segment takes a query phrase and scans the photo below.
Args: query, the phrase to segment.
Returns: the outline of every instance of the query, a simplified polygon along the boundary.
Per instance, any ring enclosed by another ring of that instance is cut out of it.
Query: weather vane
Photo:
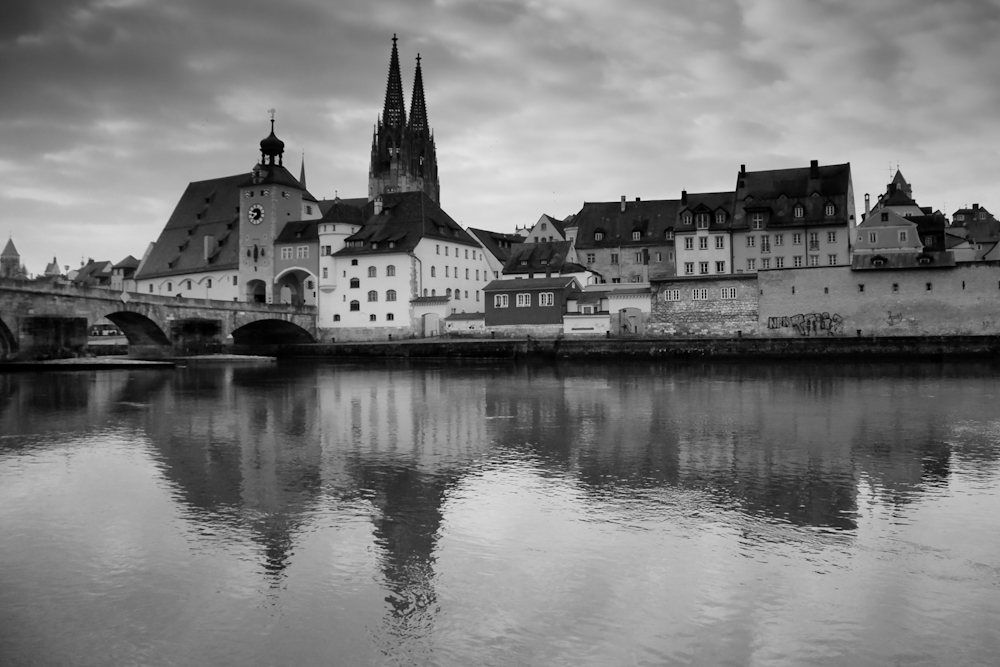
[[[274,121],[275,117],[276,109],[272,108],[268,110],[269,115],[270,113],[270,118],[272,122]]]

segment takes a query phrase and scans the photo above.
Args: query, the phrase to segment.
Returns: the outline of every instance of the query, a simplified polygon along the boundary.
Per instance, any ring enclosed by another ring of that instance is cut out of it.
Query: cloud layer
[[[398,33],[406,95],[410,95],[415,55],[421,53],[430,122],[437,139],[443,206],[465,225],[507,230],[535,221],[542,212],[560,217],[576,212],[584,201],[676,197],[680,190],[731,189],[740,163],[754,169],[851,161],[857,195],[882,191],[898,161],[920,204],[950,211],[975,201],[999,210],[1000,154],[1000,3],[993,0],[705,0],[697,3],[636,0],[614,4],[589,0],[339,0],[248,1],[38,0],[9,9],[0,30],[0,138],[1,233],[11,234],[30,271],[40,272],[53,255],[73,266],[84,256],[117,261],[129,254],[139,256],[160,231],[187,182],[250,170],[272,106],[293,172],[305,150],[310,190],[319,197],[364,195],[372,127],[382,107],[392,33]]]

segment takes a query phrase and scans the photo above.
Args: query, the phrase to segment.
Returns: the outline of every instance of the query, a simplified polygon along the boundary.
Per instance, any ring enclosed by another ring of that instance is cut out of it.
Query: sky
[[[752,170],[850,162],[859,212],[866,192],[878,197],[899,166],[919,204],[949,213],[974,202],[1000,212],[1000,0],[282,0],[34,0],[7,6],[0,30],[0,235],[12,238],[29,272],[40,274],[51,259],[75,268],[85,258],[118,261],[130,254],[139,258],[160,232],[189,182],[249,172],[259,157],[259,141],[269,133],[269,109],[276,108],[276,133],[286,144],[285,164],[296,175],[304,153],[309,191],[318,198],[365,196],[373,126],[382,110],[393,33],[398,35],[405,99],[409,108],[416,55],[421,54],[429,122],[436,136],[442,207],[462,225],[501,231],[532,224],[544,213],[560,218],[577,212],[586,201],[677,198],[681,192],[732,190],[741,164]]]

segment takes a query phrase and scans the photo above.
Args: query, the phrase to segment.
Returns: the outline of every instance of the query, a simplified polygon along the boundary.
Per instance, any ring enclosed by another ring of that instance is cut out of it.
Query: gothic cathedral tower
[[[428,125],[419,54],[417,59],[409,124],[407,122],[395,35],[394,35],[383,114],[377,124],[373,139],[369,178],[369,201],[384,193],[423,191],[435,202],[440,203],[434,136]]]

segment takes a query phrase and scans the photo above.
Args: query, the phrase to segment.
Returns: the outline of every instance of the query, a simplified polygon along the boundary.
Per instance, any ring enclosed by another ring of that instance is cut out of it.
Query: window
[[[793,233],[792,236],[792,241],[793,245],[798,245],[802,244],[802,234],[800,233]]]
[[[819,232],[809,232],[809,250],[819,250]]]
[[[475,272],[475,278],[477,281],[481,278],[479,276],[479,271],[478,268]]]
[[[233,284],[234,286],[238,285],[238,276],[233,276]]]
[[[360,302],[356,300],[352,300],[350,303],[350,310],[353,311],[360,311]]]
[[[762,269],[760,270],[769,270],[770,268],[770,259],[769,257],[765,257],[760,260],[761,264],[760,268]]]
[[[460,300],[461,298],[461,290],[459,289],[455,289],[454,294],[454,296],[456,300]]]
[[[394,265],[388,265],[386,268],[386,276],[389,277],[393,277],[397,274],[395,274],[395,269]]]
[[[830,244],[836,243],[836,238],[837,236],[836,231],[828,231],[827,236],[828,243],[832,243]]]
[[[696,229],[708,229],[709,225],[710,218],[709,214],[704,213],[700,213],[695,216]]]
[[[865,285],[863,284],[858,284],[858,291],[859,293],[863,293],[865,290]]]
[[[633,231],[632,234],[632,240],[635,241],[640,241],[642,236],[641,231]]]
[[[751,229],[762,229],[763,225],[763,213],[751,213]]]
[[[770,239],[769,235],[763,235],[759,238],[761,238],[761,252],[763,253],[770,252]]]
[[[386,320],[389,321],[394,321],[394,314],[390,313],[386,315]]]
[[[708,300],[708,290],[705,288],[696,288],[692,290],[692,300]]]
[[[595,262],[596,258],[595,253],[587,253],[586,258],[587,265],[588,264],[592,264]]]
[[[803,257],[801,256],[794,256],[793,259],[793,266],[797,268],[802,267],[803,265]]]
[[[725,287],[721,289],[721,298],[725,300],[735,300],[737,297],[737,288],[733,287]]]
[[[725,237],[720,235],[721,236],[715,236],[715,249],[725,249]]]
[[[775,260],[775,268],[780,269],[784,268],[784,257],[776,257]]]
[[[450,272],[449,274],[450,268],[450,267],[446,265],[445,268],[445,278],[450,277]]]
[[[665,232],[665,240],[673,240],[674,238],[674,233],[672,230],[668,230],[666,231]]]
[[[684,240],[684,244],[685,250],[693,250],[693,244],[694,242],[692,237],[685,237]]]
[[[774,237],[774,245],[779,246],[783,246],[783,234],[775,234]]]
[[[872,244],[878,243],[877,242],[877,232],[869,232],[868,235],[868,242]]]
[[[370,314],[369,317],[369,321],[373,322],[376,321],[376,315],[374,314]]]
[[[376,267],[372,266],[368,268],[368,276],[369,278],[373,278],[377,277],[377,271]]]
[[[707,236],[702,236],[698,238],[699,242],[699,250],[708,250],[708,240],[709,240]]]
[[[172,292],[172,284],[173,283],[169,282],[167,284],[167,290],[168,292]]]
[[[699,273],[704,275],[709,273],[709,262],[705,261],[701,261],[703,262],[699,262]]]
[[[541,229],[542,231],[546,231],[547,229],[547,224],[543,222],[542,224],[541,222]]]
[[[664,291],[664,301],[680,301],[680,289],[668,289]]]
[[[892,292],[898,292],[899,290],[899,284],[897,283],[893,283],[892,286]]]
[[[754,236],[748,236],[746,237],[747,241],[747,247],[755,247],[756,243],[756,237]]]
[[[604,236],[603,232],[598,231],[594,233],[594,240],[597,241],[602,241]]]
[[[692,262],[685,262],[684,267],[685,265],[685,274],[688,275],[693,275],[694,273],[694,263]]]
[[[754,258],[748,258],[747,261],[747,270],[750,271],[755,271],[756,269],[756,259]]]
[[[824,209],[825,216],[832,217],[835,213],[835,205],[827,203]]]
[[[554,292],[544,292],[539,294],[539,306],[554,306]]]
[[[153,284],[149,284],[148,288],[148,292],[153,293],[154,289]]]
[[[718,225],[723,225],[725,222],[725,213],[723,212],[717,212],[715,218],[717,226]]]
[[[903,230],[898,232],[898,238],[900,242],[906,242],[907,240],[907,231]]]
[[[494,296],[494,308],[508,308],[508,295],[504,294],[498,294]]]
[[[280,256],[282,260],[288,260],[293,258],[293,249],[290,247],[282,247],[281,250]]]
[[[360,288],[360,280],[357,278],[354,278],[350,279],[350,288]]]
[[[356,259],[352,259],[351,262],[351,266],[358,266],[358,260]]]
[[[658,262],[662,262],[662,254],[661,252],[657,252],[655,255],[655,261]]]
[[[615,265],[619,263],[619,255],[616,253],[612,253],[610,256],[610,264]]]
[[[612,278],[611,282],[613,283],[611,284],[618,284],[622,281],[621,280],[620,278]]]
[[[643,253],[639,252],[635,254],[635,262],[639,264],[643,263],[644,259],[643,257]]]
[[[396,301],[396,292],[397,291],[389,289],[391,290],[387,290],[386,295],[386,301]]]
[[[721,274],[726,272],[725,269],[726,261],[716,261],[715,268],[716,272]]]
[[[440,245],[438,244],[437,243],[435,247],[436,249],[436,254],[440,255]]]
[[[332,254],[332,246],[328,245],[320,246],[320,256],[328,256]]]
[[[804,218],[804,208],[800,205],[796,205],[793,210],[793,214],[795,218]]]
[[[453,297],[452,296],[452,292],[451,288],[447,288],[446,291],[446,296],[449,298]]]
[[[449,256],[449,247],[447,246],[445,246],[445,255],[448,256]]]
[[[296,249],[296,258],[300,259],[309,258],[309,246],[298,246]]]
[[[430,269],[430,276],[433,277],[431,278],[436,277],[436,268],[435,266],[431,266]]]
[[[469,258],[469,253],[468,249],[465,249],[464,254],[464,258],[467,259]]]
[[[829,254],[828,257],[828,265],[833,266],[837,265],[837,255],[835,254]]]
[[[306,211],[307,215],[311,215],[312,213],[312,207],[311,205],[307,205],[306,207]]]
[[[531,303],[531,293],[518,293],[516,296],[516,307],[530,307]]]
[[[692,222],[692,217],[691,213],[687,212],[683,214],[682,219],[682,223],[685,225],[690,225]]]
[[[932,283],[928,282],[927,284],[926,282],[926,291],[932,291]]]
[[[377,292],[373,290],[372,290],[368,292],[367,296],[367,300],[370,302],[377,302],[378,298],[377,296]]]
[[[334,314],[333,319],[334,322],[340,322],[341,320],[341,316],[338,314]]]
[[[819,264],[819,255],[809,255],[809,266],[818,266]]]

